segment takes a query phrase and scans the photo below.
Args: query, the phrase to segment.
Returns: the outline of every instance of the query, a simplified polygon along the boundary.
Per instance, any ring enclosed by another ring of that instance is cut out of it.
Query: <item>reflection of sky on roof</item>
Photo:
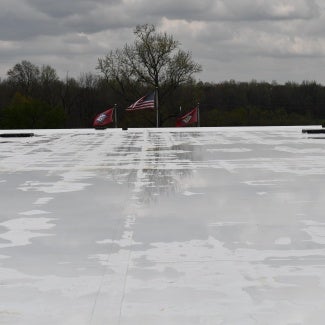
[[[324,279],[325,251],[324,195],[322,189],[325,176],[324,140],[305,137],[299,127],[268,128],[172,129],[140,129],[95,131],[91,130],[38,130],[33,138],[19,138],[0,141],[0,206],[0,301],[5,301],[0,313],[5,324],[46,324],[50,307],[53,324],[139,324],[145,322],[163,324],[233,323],[251,324],[251,318],[262,324],[266,318],[272,323],[322,323],[322,303],[325,297]],[[236,308],[236,316],[230,311]]]

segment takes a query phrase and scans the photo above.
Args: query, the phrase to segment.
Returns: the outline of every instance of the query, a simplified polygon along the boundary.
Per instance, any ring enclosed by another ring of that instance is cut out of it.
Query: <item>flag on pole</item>
[[[113,118],[114,108],[111,108],[101,113],[96,116],[93,123],[93,127],[98,128],[104,128],[109,124],[113,122]]]
[[[127,111],[132,111],[146,109],[155,109],[155,92],[154,92],[150,94],[142,97],[132,104],[125,110]]]
[[[198,121],[198,107],[196,107],[186,114],[178,118],[177,117],[176,123],[176,127],[182,127],[195,123],[199,122]]]

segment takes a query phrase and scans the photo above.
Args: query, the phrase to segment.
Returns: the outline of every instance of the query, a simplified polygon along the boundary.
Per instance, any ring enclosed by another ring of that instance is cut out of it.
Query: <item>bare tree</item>
[[[21,89],[23,91],[27,94],[31,94],[30,93],[39,80],[40,76],[40,71],[38,67],[30,62],[25,60],[24,59],[21,63],[17,63],[12,69],[8,70],[7,74],[8,76],[8,81],[17,84]]]
[[[180,42],[175,40],[172,35],[165,33],[157,32],[156,26],[146,24],[137,26],[134,31],[135,37],[134,43],[130,45],[126,44],[122,49],[118,49],[111,51],[104,57],[98,60],[98,68],[103,74],[112,87],[124,97],[128,100],[134,99],[137,90],[143,91],[143,88],[157,88],[159,91],[159,103],[163,104],[165,96],[169,95],[181,85],[192,80],[192,76],[196,73],[202,70],[201,66],[193,61],[191,53],[180,49]]]
[[[40,80],[41,84],[50,84],[59,81],[59,78],[55,69],[48,65],[44,65],[41,67],[40,74]]]

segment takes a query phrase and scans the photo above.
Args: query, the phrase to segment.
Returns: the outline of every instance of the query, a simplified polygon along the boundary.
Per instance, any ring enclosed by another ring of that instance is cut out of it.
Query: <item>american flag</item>
[[[154,109],[155,107],[155,92],[154,92],[150,94],[142,97],[132,104],[126,109],[126,111],[130,111],[146,109]]]

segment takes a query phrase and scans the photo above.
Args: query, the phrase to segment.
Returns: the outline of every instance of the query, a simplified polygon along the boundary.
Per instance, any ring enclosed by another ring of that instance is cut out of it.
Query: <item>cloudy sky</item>
[[[157,1],[145,0],[0,0],[0,77],[4,78],[9,68],[23,60],[28,60],[37,65],[50,64],[61,77],[68,75],[76,77],[85,72],[96,72],[97,60],[110,50],[120,48],[125,44],[133,41],[133,29],[137,24],[154,23],[159,30],[168,32],[181,42],[182,49],[191,51],[194,60],[202,65],[204,71],[196,76],[197,80],[217,82],[232,79],[239,81],[249,81],[253,79],[278,82],[312,80],[325,83],[325,20],[325,0],[163,0]]]

